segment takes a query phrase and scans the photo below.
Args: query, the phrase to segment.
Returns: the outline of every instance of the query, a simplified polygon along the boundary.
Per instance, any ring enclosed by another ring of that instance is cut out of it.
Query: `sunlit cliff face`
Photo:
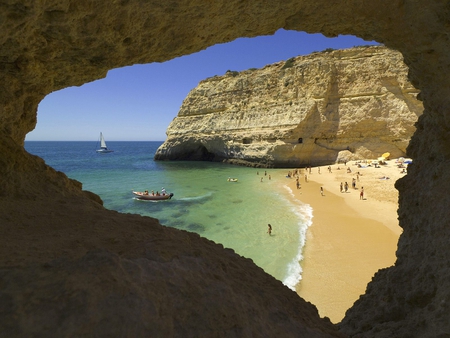
[[[155,160],[195,160],[229,162],[243,165],[288,168],[323,165],[338,161],[359,160],[377,157],[386,151],[394,158],[405,156],[406,148],[415,129],[414,125],[423,110],[422,102],[416,99],[418,92],[407,79],[408,70],[400,53],[382,46],[364,46],[335,51],[327,51],[289,59],[289,63],[279,62],[262,68],[227,74],[203,80],[185,98],[177,116],[166,129],[167,138],[155,154]]]
[[[420,90],[425,109],[408,149],[408,155],[415,159],[406,176],[397,183],[399,191],[399,220],[404,232],[399,241],[396,265],[378,273],[368,287],[367,292],[348,312],[341,326],[343,332],[367,337],[410,336],[433,337],[450,332],[450,282],[448,264],[450,260],[448,246],[450,227],[448,213],[450,182],[450,137],[450,101],[449,84],[450,44],[449,5],[442,1],[397,0],[386,2],[351,0],[333,3],[326,0],[282,1],[222,1],[206,2],[197,0],[165,1],[122,0],[95,3],[85,0],[58,0],[42,2],[23,0],[0,4],[1,52],[0,72],[2,89],[0,93],[0,180],[2,243],[1,253],[3,267],[15,266],[16,277],[23,281],[34,278],[29,266],[32,262],[41,264],[60,257],[70,260],[77,259],[92,248],[105,248],[119,255],[113,262],[144,257],[162,262],[161,257],[197,257],[170,268],[182,275],[189,263],[201,267],[196,270],[198,280],[209,280],[213,288],[231,282],[240,272],[218,279],[208,273],[213,265],[202,265],[207,258],[213,263],[217,256],[209,254],[211,247],[196,237],[188,238],[193,250],[183,250],[182,242],[173,244],[179,233],[170,231],[157,231],[151,240],[171,243],[157,254],[125,232],[121,238],[127,238],[127,248],[135,248],[138,242],[145,246],[131,254],[108,236],[135,217],[102,210],[98,197],[81,191],[81,185],[47,167],[43,161],[23,151],[24,136],[35,127],[37,105],[43,97],[53,91],[104,77],[109,69],[140,63],[159,62],[204,49],[208,46],[242,37],[271,34],[280,28],[298,30],[326,35],[351,34],[370,40],[375,40],[401,52],[410,70],[409,76],[414,86]],[[275,285],[270,295],[254,289],[250,280],[210,293],[223,299],[230,294],[259,292],[259,297],[273,300],[279,290]],[[80,236],[79,241],[67,245],[69,238],[66,231],[52,237],[62,223],[70,226],[72,238]],[[173,298],[185,307],[194,307],[192,300],[174,289]],[[222,322],[213,318],[214,314],[198,305],[196,312],[197,318],[208,315],[209,323]],[[22,297],[14,297],[15,292],[21,292],[20,283],[15,283],[19,289],[3,288],[11,304]],[[180,324],[167,333],[197,332],[195,324],[187,327]],[[26,326],[16,318],[32,318],[34,311],[13,313],[18,328]],[[266,313],[260,318],[273,318],[273,312],[264,312],[268,302],[260,301],[254,310]],[[93,224],[96,231],[72,231]],[[290,321],[293,312],[287,311],[278,317]],[[290,308],[290,302],[284,297],[280,309]],[[262,321],[252,321],[254,328],[264,325]],[[128,278],[133,279],[139,274],[128,271]],[[97,230],[107,223],[109,232]],[[209,324],[210,332],[218,332],[214,324]],[[64,283],[66,277],[58,275],[59,283]],[[69,311],[67,317],[76,316],[77,311]],[[90,246],[86,246],[86,238],[90,238]],[[149,316],[159,317],[151,310]],[[237,270],[245,268],[236,263]],[[53,275],[42,272],[41,277]],[[234,309],[237,303],[227,304]],[[147,299],[158,299],[156,294]],[[160,274],[163,281],[168,275]],[[182,278],[175,283],[184,284]],[[65,328],[56,322],[55,327]]]

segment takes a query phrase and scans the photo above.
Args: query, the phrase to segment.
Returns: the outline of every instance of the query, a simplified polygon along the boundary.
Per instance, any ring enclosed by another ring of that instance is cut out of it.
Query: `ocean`
[[[59,142],[25,141],[25,148],[28,152],[43,158],[48,165],[83,184],[83,189],[91,191],[99,195],[103,199],[105,208],[125,213],[132,213],[156,218],[165,226],[191,231],[233,250],[242,256],[252,259],[258,266],[293,290],[301,279],[301,269],[300,265],[307,227],[311,224],[312,214],[311,207],[294,198],[292,192],[286,184],[291,180],[285,177],[289,169],[260,169],[236,166],[222,163],[198,162],[161,162],[153,160],[154,154],[162,142],[108,142],[108,147],[115,152],[104,154],[95,153],[99,145],[95,142]],[[133,197],[132,190],[140,191],[149,190],[160,191],[164,187],[168,193],[175,193],[171,200],[154,202],[137,200]],[[272,236],[267,233],[268,223],[272,225]],[[227,182],[228,177],[238,178],[238,182]]]

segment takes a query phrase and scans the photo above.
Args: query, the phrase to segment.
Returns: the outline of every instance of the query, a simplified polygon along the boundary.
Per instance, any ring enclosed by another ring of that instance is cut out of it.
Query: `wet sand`
[[[312,224],[308,230],[305,248],[303,254],[304,258],[301,263],[303,271],[301,281],[296,288],[299,295],[317,306],[320,315],[328,317],[335,323],[341,321],[346,311],[365,291],[367,284],[379,269],[391,266],[396,262],[395,253],[399,236],[402,232],[397,220],[398,192],[394,186],[396,180],[404,175],[393,159],[379,168],[372,167],[358,168],[354,162],[343,165],[331,165],[331,174],[325,166],[320,168],[320,175],[317,167],[311,169],[311,174],[307,173],[309,182],[305,182],[305,168],[300,176],[301,189],[296,189],[296,181],[294,177],[284,182],[294,193],[294,197],[313,207],[313,217]],[[340,192],[340,182],[347,182],[349,187],[347,192]],[[357,178],[356,171],[361,174],[356,184],[357,189],[352,189],[352,179]],[[360,188],[364,186],[364,198],[360,199]],[[346,167],[351,169],[352,173],[347,173]],[[319,190],[323,187],[323,197]]]

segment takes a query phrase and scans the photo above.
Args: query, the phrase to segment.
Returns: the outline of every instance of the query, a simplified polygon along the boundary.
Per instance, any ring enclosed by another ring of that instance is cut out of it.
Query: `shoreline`
[[[303,259],[300,263],[302,270],[301,280],[296,287],[297,294],[317,307],[321,317],[329,317],[334,324],[340,322],[344,316],[346,311],[365,291],[367,285],[378,270],[395,264],[398,239],[402,231],[398,224],[397,214],[398,202],[398,192],[394,186],[396,180],[405,175],[401,173],[394,160],[390,160],[384,165],[378,168],[373,167],[359,168],[355,164],[341,165],[332,165],[330,174],[327,166],[311,168],[311,174],[307,174],[309,182],[305,182],[305,169],[301,170],[300,178],[301,188],[297,190],[295,177],[282,183],[291,189],[293,194],[290,198],[296,199],[311,206],[313,210],[312,223],[306,231],[306,242],[302,253]],[[340,192],[340,182],[346,182],[350,185],[347,192]],[[364,199],[360,200],[360,189],[364,186]],[[351,182],[355,178],[357,189],[353,189]],[[356,172],[360,173],[356,182]],[[351,173],[347,173],[347,168],[351,169]],[[380,177],[389,177],[389,179],[380,179]],[[323,197],[320,193],[323,188]]]

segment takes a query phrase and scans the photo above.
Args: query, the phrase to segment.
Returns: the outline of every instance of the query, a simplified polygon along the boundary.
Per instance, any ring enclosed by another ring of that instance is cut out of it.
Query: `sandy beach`
[[[379,167],[369,166],[365,163],[361,163],[359,168],[354,160],[346,164],[332,165],[330,173],[328,166],[311,168],[311,173],[301,170],[300,178],[301,188],[297,190],[295,178],[289,179],[288,185],[294,193],[295,197],[313,208],[312,226],[308,229],[302,264],[303,273],[301,282],[296,286],[299,295],[317,306],[320,315],[328,317],[335,323],[341,321],[346,311],[365,291],[367,284],[379,269],[391,266],[395,263],[395,253],[399,236],[402,231],[398,224],[397,214],[398,202],[398,192],[394,186],[396,180],[404,176],[395,160],[389,160]],[[340,182],[348,184],[348,191],[340,191]],[[356,179],[356,189],[352,187],[352,179]],[[365,195],[361,198],[360,193],[363,186]]]

